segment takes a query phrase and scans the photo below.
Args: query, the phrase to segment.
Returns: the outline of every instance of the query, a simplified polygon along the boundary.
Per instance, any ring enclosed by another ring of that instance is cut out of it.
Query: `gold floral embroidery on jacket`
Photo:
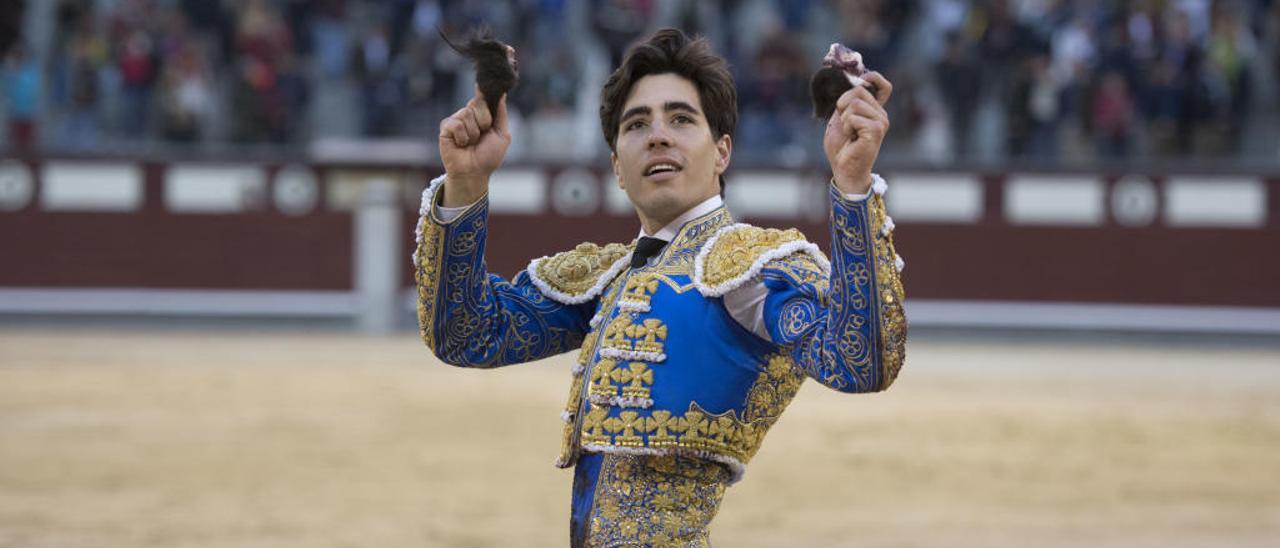
[[[777,249],[787,243],[805,241],[804,235],[795,229],[782,230],[749,226],[742,226],[723,233],[713,242],[704,262],[701,282],[710,287],[715,287],[741,276],[756,266],[757,259],[767,252]]]
[[[730,476],[724,467],[706,460],[674,455],[635,455],[611,454],[604,457],[595,493],[587,545],[603,547],[637,546],[668,547],[709,547],[708,526],[718,511]]]
[[[581,243],[572,250],[539,260],[530,270],[530,274],[536,279],[543,281],[556,292],[572,298],[586,296],[593,292],[598,294],[603,287],[600,278],[608,273],[617,261],[628,255],[630,251],[628,246],[616,243],[608,244],[602,247],[593,243]]]

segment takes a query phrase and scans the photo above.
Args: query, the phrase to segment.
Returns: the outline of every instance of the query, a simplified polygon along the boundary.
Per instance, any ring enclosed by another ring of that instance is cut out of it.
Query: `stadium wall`
[[[351,318],[364,329],[380,332],[404,326],[405,310],[412,308],[411,245],[420,191],[441,167],[366,156],[276,162],[148,160],[41,156],[0,162],[0,313],[322,317]],[[1280,333],[1280,179],[1279,172],[1009,170],[945,170],[904,166],[887,169],[889,211],[896,223],[895,241],[907,264],[908,316],[917,325],[1212,331]],[[535,257],[571,248],[581,241],[629,241],[638,230],[629,204],[605,168],[550,165],[512,165],[495,175],[491,188],[491,227],[487,255],[489,270],[510,276]],[[764,226],[795,226],[826,247],[826,174],[820,169],[737,169],[729,177],[725,198],[738,218]]]

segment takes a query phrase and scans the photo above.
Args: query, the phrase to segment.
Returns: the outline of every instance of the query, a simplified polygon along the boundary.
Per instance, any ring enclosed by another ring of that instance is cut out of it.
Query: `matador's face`
[[[647,230],[656,230],[686,211],[719,192],[719,175],[727,169],[731,154],[731,137],[714,138],[695,87],[691,81],[675,74],[665,73],[642,77],[632,87],[623,107],[612,163],[620,187],[627,193]]]

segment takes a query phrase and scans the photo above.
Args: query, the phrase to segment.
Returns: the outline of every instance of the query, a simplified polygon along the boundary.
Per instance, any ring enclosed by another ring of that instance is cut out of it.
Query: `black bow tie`
[[[638,268],[646,265],[649,258],[658,254],[669,241],[644,236],[639,238],[631,258],[631,268]]]

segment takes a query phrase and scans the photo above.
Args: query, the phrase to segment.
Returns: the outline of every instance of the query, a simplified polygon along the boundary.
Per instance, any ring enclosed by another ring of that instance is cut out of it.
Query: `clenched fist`
[[[501,164],[512,140],[507,123],[507,98],[504,94],[497,105],[496,116],[492,116],[478,87],[475,95],[462,109],[440,122],[439,151],[447,176],[444,186],[443,207],[461,207],[474,203],[484,196],[487,191],[490,176]]]
[[[828,122],[824,136],[824,150],[832,169],[836,186],[844,193],[865,194],[870,189],[872,168],[889,127],[889,119],[884,107],[892,92],[892,84],[878,72],[868,72],[862,76],[865,81],[876,88],[878,96],[874,96],[865,86],[857,85],[839,97],[835,110]]]

